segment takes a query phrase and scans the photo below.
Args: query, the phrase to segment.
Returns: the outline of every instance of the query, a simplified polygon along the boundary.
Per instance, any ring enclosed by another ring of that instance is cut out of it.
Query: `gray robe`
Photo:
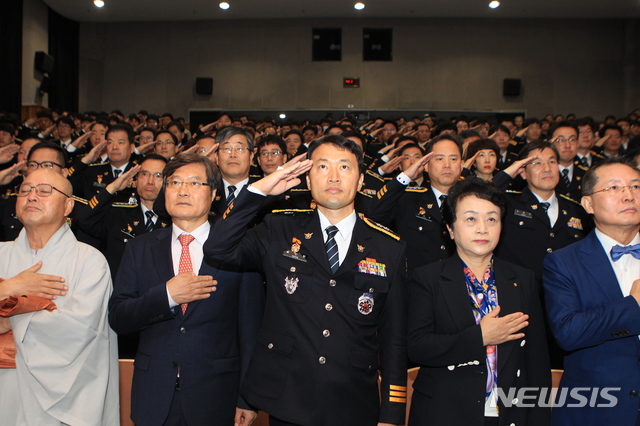
[[[62,276],[69,287],[66,296],[58,296],[54,302],[58,309],[52,312],[42,311],[18,315],[11,318],[17,351],[16,366],[20,404],[17,408],[18,424],[39,425],[57,425],[61,423],[77,426],[119,425],[119,413],[117,341],[115,334],[109,327],[107,316],[107,305],[112,288],[109,268],[103,255],[92,247],[77,241],[66,223],[51,238],[44,247],[36,252],[30,248],[24,228],[15,241],[0,244],[0,276],[7,278],[15,276],[39,261],[44,262],[38,273]]]

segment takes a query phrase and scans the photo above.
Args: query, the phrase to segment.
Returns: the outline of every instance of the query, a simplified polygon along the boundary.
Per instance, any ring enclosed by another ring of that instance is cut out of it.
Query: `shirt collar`
[[[612,248],[616,245],[625,246],[625,245],[619,242],[608,236],[601,231],[597,227],[595,231],[597,237],[604,249],[608,257],[610,257],[610,252]],[[634,245],[640,243],[640,232],[634,238],[628,245]]]
[[[176,241],[180,235],[185,234],[189,234],[193,236],[199,243],[203,245],[206,241],[208,237],[211,225],[210,225],[209,221],[205,221],[204,223],[197,228],[192,232],[188,233],[179,228],[176,224],[172,224],[172,242]]]
[[[339,234],[344,241],[350,239],[354,228],[357,217],[355,210],[349,215],[343,219],[335,225],[338,229],[338,236]],[[319,216],[321,229],[323,230],[323,236],[326,235],[325,230],[327,227],[332,225],[328,219],[324,216],[320,210],[317,210]]]
[[[431,188],[434,193],[434,194],[439,206],[440,206],[441,201],[440,200],[440,196],[443,195],[448,195],[441,192],[432,186],[431,187]]]
[[[234,185],[236,187],[236,191],[240,190],[241,189],[249,183],[249,177],[246,178]],[[229,182],[224,179],[222,179],[224,188],[226,193],[226,191],[228,186],[231,185]]]
[[[539,203],[546,202],[550,204],[550,207],[553,207],[558,205],[557,196],[556,198],[555,192],[549,199],[545,200],[541,199],[537,194],[532,191],[532,194],[535,196]]]

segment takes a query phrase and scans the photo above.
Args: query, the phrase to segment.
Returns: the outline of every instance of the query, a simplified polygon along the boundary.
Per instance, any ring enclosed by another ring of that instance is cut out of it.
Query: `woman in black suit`
[[[530,390],[523,393],[520,388],[547,388],[542,395],[546,402],[550,393],[551,379],[544,323],[537,286],[532,271],[493,257],[493,251],[498,242],[506,204],[505,196],[493,183],[470,177],[452,188],[446,200],[443,213],[444,220],[457,248],[457,253],[449,259],[418,268],[414,273],[409,306],[408,350],[410,359],[421,367],[415,382],[409,422],[409,426],[463,425],[468,426],[499,425],[548,425],[550,409],[538,406],[538,391]]]

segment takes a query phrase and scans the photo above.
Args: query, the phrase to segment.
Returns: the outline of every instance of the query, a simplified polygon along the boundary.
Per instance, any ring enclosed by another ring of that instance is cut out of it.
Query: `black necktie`
[[[546,202],[542,202],[538,204],[543,208],[543,210],[547,213],[550,206],[550,203]]]
[[[154,224],[153,219],[156,215],[150,210],[146,210],[145,214],[147,218],[145,226],[145,232],[151,232],[153,229]]]
[[[235,197],[236,186],[230,185],[227,187],[228,193],[228,195],[226,201],[228,206],[234,201]]]
[[[123,171],[119,169],[115,169],[114,172],[114,178],[117,179],[120,175],[122,172]]]
[[[442,194],[439,196],[440,206],[439,208],[441,213],[442,213],[444,207],[444,203],[447,196],[446,194]]]
[[[570,181],[568,174],[569,174],[569,169],[565,168],[566,169],[562,170],[562,181],[565,186],[566,187],[568,188],[569,187],[571,182]]]
[[[327,233],[328,238],[325,244],[325,250],[327,254],[328,259],[332,274],[335,274],[339,267],[339,256],[337,244],[334,237],[338,230],[336,226],[331,225],[325,229]]]
[[[579,163],[583,166],[588,168],[589,167],[589,162],[587,156],[583,156],[585,157],[580,158]]]

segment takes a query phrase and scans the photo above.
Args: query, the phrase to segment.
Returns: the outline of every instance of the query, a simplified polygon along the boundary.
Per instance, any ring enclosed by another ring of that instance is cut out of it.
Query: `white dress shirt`
[[[348,252],[355,224],[357,218],[355,209],[351,214],[339,222],[335,225],[339,231],[335,234],[334,239],[338,247],[339,264],[342,264]],[[328,238],[326,230],[327,227],[332,225],[326,217],[322,214],[320,210],[317,210],[320,220],[320,225],[323,232],[323,238],[325,243]]]

